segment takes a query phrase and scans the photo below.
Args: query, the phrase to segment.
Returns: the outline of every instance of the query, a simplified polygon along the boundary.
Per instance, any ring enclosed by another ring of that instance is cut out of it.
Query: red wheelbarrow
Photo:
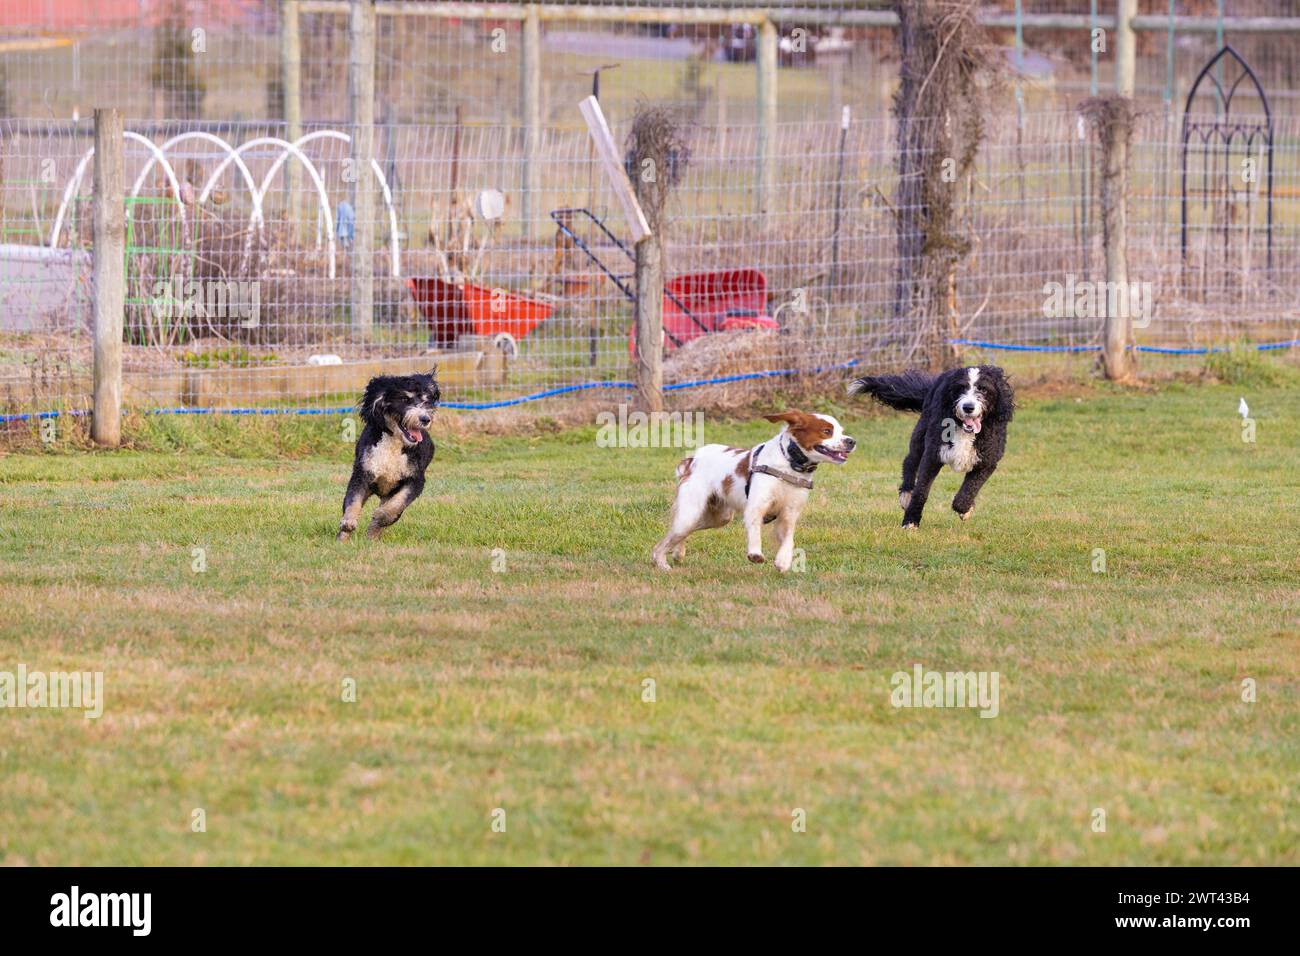
[[[670,350],[706,334],[743,328],[758,329],[780,329],[779,322],[766,314],[766,276],[755,268],[688,274],[671,279],[664,285],[663,322],[665,349]],[[630,276],[615,274],[571,227],[573,216],[584,215],[632,260],[635,255],[608,228],[601,219],[585,208],[553,210],[550,214],[557,225],[614,283],[629,300],[635,300],[635,294],[628,282]],[[629,334],[629,352],[635,356],[635,327]]]
[[[499,289],[490,289],[467,282],[458,285],[433,276],[413,276],[406,280],[421,315],[429,323],[431,347],[454,348],[462,335],[475,335],[488,337],[504,342],[507,335],[511,347],[551,316],[553,307],[550,303],[534,300]]]
[[[664,284],[663,322],[666,349],[675,348],[707,333],[749,328],[778,329],[780,324],[766,314],[767,289],[765,275],[757,269],[738,269],[734,270],[688,274],[676,277]],[[633,329],[631,339],[634,344],[635,333]]]

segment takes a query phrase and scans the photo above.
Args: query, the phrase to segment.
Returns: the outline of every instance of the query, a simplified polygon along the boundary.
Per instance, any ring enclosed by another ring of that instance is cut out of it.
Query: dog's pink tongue
[[[974,419],[966,421],[972,434],[977,434],[981,431],[982,425],[982,419]]]

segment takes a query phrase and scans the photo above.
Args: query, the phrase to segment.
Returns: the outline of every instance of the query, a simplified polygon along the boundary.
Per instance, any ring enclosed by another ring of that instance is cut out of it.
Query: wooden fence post
[[[663,324],[662,320],[663,286],[662,249],[659,234],[655,233],[645,238],[635,246],[635,269],[636,297],[634,305],[634,318],[636,333],[636,383],[640,408],[650,412],[663,410]]]
[[[1132,100],[1116,96],[1105,99],[1095,121],[1099,130],[1103,152],[1103,172],[1100,191],[1107,289],[1118,293],[1097,296],[1098,303],[1119,306],[1105,308],[1103,361],[1106,378],[1120,381],[1131,381],[1137,371],[1133,353],[1132,318],[1127,269],[1127,247],[1126,243],[1129,149],[1134,110]]]
[[[125,293],[125,194],[123,119],[118,109],[94,109],[93,213],[93,275],[94,279],[93,338],[93,398],[92,439],[101,446],[117,448],[121,439],[122,354]]]
[[[1135,94],[1136,50],[1135,33],[1132,26],[1132,20],[1137,14],[1137,0],[1116,0],[1116,92],[1121,96],[1132,98]]]
[[[520,216],[524,235],[531,235],[534,229],[534,216],[543,208],[538,193],[540,180],[538,164],[540,154],[541,122],[540,90],[541,84],[540,15],[536,5],[528,5],[522,28],[522,51],[520,73],[520,104],[523,123],[523,172],[521,188]]]
[[[302,136],[301,117],[301,52],[299,6],[298,0],[284,0],[281,6],[282,16],[280,54],[281,86],[283,100],[283,116],[286,126],[285,139],[292,143]],[[297,202],[301,173],[298,163],[291,160],[286,165],[286,179],[289,201],[290,223],[297,223]]]
[[[374,305],[374,253],[376,228],[374,195],[375,187],[371,165],[374,154],[374,135],[375,9],[373,0],[352,0],[349,21],[350,50],[348,84],[352,126],[351,174],[354,178],[351,191],[354,221],[350,290],[351,320],[354,336],[362,340],[369,339],[372,330]]]
[[[758,205],[760,214],[765,216],[770,212],[775,200],[775,162],[777,111],[778,35],[777,27],[770,19],[765,19],[759,27],[756,58],[757,74],[758,125]]]
[[[636,341],[635,370],[639,407],[649,413],[663,410],[663,302],[664,294],[663,251],[661,239],[662,217],[657,217],[653,231],[639,240],[635,247],[635,283],[634,322]],[[642,209],[661,210],[659,198],[666,185],[659,180],[668,173],[656,163],[648,170],[638,161],[633,171],[633,185],[638,203]]]

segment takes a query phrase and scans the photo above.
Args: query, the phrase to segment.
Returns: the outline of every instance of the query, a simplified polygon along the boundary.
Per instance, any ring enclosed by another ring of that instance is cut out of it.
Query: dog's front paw
[[[919,522],[909,520],[905,519],[902,524],[901,528],[908,530],[915,530],[919,528]]]
[[[341,526],[336,536],[336,541],[343,542],[349,540],[356,526],[349,527],[345,526]]]
[[[655,567],[662,571],[666,572],[672,570],[669,560],[670,554],[675,561],[680,561],[681,554],[684,554],[684,548],[680,545],[675,549],[671,551],[666,547],[665,542],[661,542],[652,551],[652,561]]]
[[[964,521],[968,520],[973,513],[974,507],[973,505],[965,511],[957,511],[960,520]]]
[[[748,558],[751,563],[759,564],[764,563],[765,559],[762,553],[749,553]]]

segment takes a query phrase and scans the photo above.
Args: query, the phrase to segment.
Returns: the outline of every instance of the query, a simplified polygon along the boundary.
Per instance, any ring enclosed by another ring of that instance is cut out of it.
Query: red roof
[[[153,27],[166,18],[167,14],[180,10],[185,23],[198,27],[243,24],[274,15],[274,6],[261,0],[112,0],[5,0],[0,5],[0,36],[37,32],[71,32],[108,28]]]

